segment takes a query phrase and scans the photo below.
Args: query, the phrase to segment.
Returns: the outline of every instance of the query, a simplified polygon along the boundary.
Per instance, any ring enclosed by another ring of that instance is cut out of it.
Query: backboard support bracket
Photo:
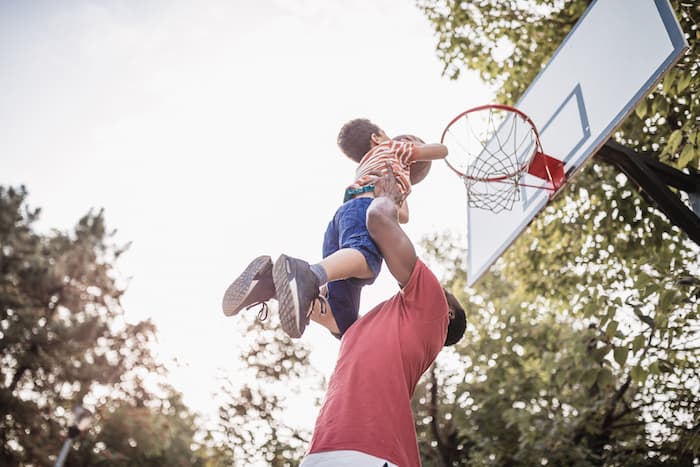
[[[632,180],[642,194],[668,217],[670,221],[684,231],[696,244],[700,245],[700,214],[696,211],[698,207],[690,208],[668,187],[672,187],[687,193],[691,200],[700,199],[700,173],[686,173],[669,166],[661,162],[650,153],[639,153],[610,139],[600,150],[597,155],[601,160],[614,166]]]

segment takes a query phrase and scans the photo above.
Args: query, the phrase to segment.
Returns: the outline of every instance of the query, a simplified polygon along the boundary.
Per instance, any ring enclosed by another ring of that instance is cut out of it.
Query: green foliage
[[[468,306],[468,332],[458,349],[460,364],[435,368],[438,391],[433,390],[433,381],[424,382],[414,403],[422,455],[427,465],[535,465],[545,461],[550,465],[680,465],[700,455],[698,386],[700,326],[700,289],[698,249],[641,197],[627,187],[625,177],[615,175],[611,168],[597,166],[583,174],[540,216],[473,290],[464,291],[464,272],[449,276],[464,265],[453,261],[465,252],[448,246],[454,239],[437,237],[427,240],[425,249],[446,268],[453,290]],[[454,368],[464,373],[457,379]]]
[[[588,1],[571,1],[539,0],[528,2],[504,2],[496,0],[487,0],[468,2],[460,2],[441,0],[418,0],[417,4],[427,17],[436,31],[438,40],[437,49],[438,58],[444,63],[444,74],[453,79],[458,78],[462,70],[469,69],[477,71],[484,82],[492,84],[497,91],[497,97],[501,103],[513,103],[524,91],[556,49],[586,8]]]
[[[0,404],[2,408],[0,464],[8,466],[26,465],[51,466],[64,442],[66,414],[77,404],[83,402],[95,411],[95,420],[88,432],[79,439],[69,455],[68,465],[197,465],[191,447],[194,432],[193,417],[172,389],[165,387],[156,392],[143,380],[158,381],[164,374],[163,368],[154,360],[149,347],[155,336],[155,327],[149,320],[133,324],[124,322],[120,301],[123,289],[118,286],[114,263],[126,248],[113,245],[102,212],[90,212],[80,220],[71,232],[38,233],[34,226],[41,212],[25,206],[26,190],[0,187],[0,355],[3,379],[0,389]]]
[[[202,466],[206,465],[204,460],[216,454],[200,446],[199,450],[193,450],[196,427],[195,417],[183,403],[180,395],[171,388],[164,385],[159,388],[158,398],[136,404],[123,400],[111,400],[100,406],[95,415],[97,428],[89,432],[80,442],[80,449],[71,455],[71,463],[94,466],[183,466]],[[232,463],[228,457],[228,464]]]
[[[216,445],[230,453],[239,465],[268,465],[276,467],[293,467],[299,465],[310,440],[310,432],[296,426],[287,414],[291,405],[290,394],[321,394],[326,384],[309,364],[309,349],[300,342],[293,341],[278,327],[272,328],[269,322],[261,323],[253,321],[240,335],[249,337],[245,342],[247,348],[240,354],[240,360],[247,368],[248,377],[244,379],[247,383],[240,385],[225,377],[221,390],[224,401],[219,408],[219,419],[216,439],[220,440]]]
[[[459,295],[469,303],[469,335],[458,348],[464,375],[460,382],[450,381],[451,368],[435,368],[440,390],[427,397],[433,383],[427,382],[416,408],[423,458],[432,465],[607,465],[692,465],[700,457],[700,377],[700,308],[699,249],[630,186],[628,180],[608,167],[592,166],[581,173],[512,246],[475,288]],[[437,51],[448,76],[455,79],[461,70],[472,69],[496,89],[500,103],[515,103],[591,2],[583,0],[533,1],[527,2],[418,0],[418,4],[437,31]],[[697,171],[700,158],[698,126],[700,119],[700,59],[698,53],[700,6],[693,2],[670,0],[691,48],[624,123],[615,139],[639,151],[654,153],[661,160],[683,170]],[[453,263],[459,253],[447,247],[451,239],[429,239],[425,248],[452,270],[463,267]],[[456,282],[458,293],[463,283],[460,273]],[[440,449],[453,445],[451,454]]]

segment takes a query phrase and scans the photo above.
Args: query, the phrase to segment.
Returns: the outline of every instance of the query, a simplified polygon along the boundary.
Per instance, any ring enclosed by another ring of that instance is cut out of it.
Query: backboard
[[[583,164],[602,147],[626,117],[652,89],[681,56],[687,44],[668,0],[598,0],[593,2],[515,106],[529,116],[537,125],[544,152],[564,162],[569,180]],[[467,207],[468,257],[468,284],[473,285],[514,241],[548,202],[550,193],[523,185],[518,201],[510,210],[497,213],[473,207]]]

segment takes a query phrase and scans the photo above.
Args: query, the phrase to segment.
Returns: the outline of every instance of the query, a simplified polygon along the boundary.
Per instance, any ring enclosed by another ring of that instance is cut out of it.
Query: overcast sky
[[[253,319],[254,313],[226,319],[219,308],[224,289],[255,255],[286,253],[318,262],[324,228],[341,201],[343,189],[352,179],[355,165],[337,150],[336,136],[341,125],[353,117],[369,117],[391,134],[412,133],[434,143],[451,117],[471,106],[491,102],[492,95],[474,76],[466,75],[455,83],[440,76],[442,68],[435,51],[436,40],[426,19],[410,0],[322,1],[300,0],[230,1],[68,1],[1,2],[0,15],[0,184],[28,186],[30,205],[43,208],[41,227],[68,230],[91,208],[104,208],[109,227],[118,229],[117,241],[134,243],[118,264],[121,274],[131,278],[123,303],[128,321],[152,318],[159,328],[157,352],[164,362],[180,361],[180,366],[172,365],[171,381],[193,409],[214,416],[211,394],[222,371],[236,381],[235,363],[240,332],[237,319]],[[416,241],[426,234],[449,229],[465,235],[465,195],[462,183],[439,162],[424,183],[416,186],[410,199],[412,220],[406,231]],[[329,376],[337,353],[337,341],[313,325],[302,338],[314,347],[313,363]],[[397,290],[386,269],[378,282],[363,294],[363,312]]]

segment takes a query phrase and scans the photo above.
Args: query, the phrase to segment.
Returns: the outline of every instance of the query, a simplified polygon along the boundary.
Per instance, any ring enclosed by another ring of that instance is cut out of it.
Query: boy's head
[[[450,346],[456,344],[464,335],[466,328],[466,315],[464,310],[455,296],[446,290],[443,289],[448,303],[450,320],[449,318],[448,330],[444,346]]]
[[[342,127],[338,135],[337,142],[343,153],[348,157],[358,163],[371,148],[380,143],[389,140],[383,130],[369,120],[360,118],[349,121]]]

